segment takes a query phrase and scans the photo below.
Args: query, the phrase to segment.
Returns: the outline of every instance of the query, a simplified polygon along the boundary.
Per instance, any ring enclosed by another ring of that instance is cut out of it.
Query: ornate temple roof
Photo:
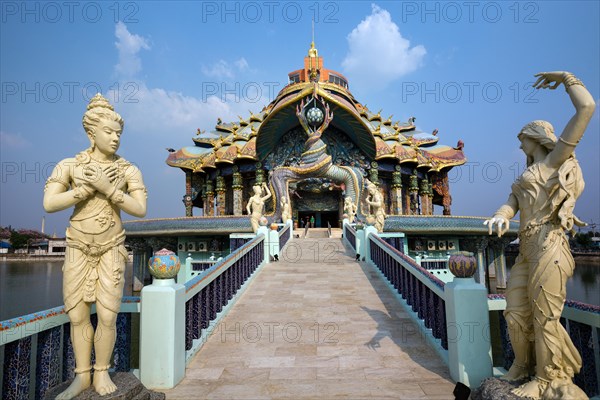
[[[226,123],[219,118],[212,132],[197,131],[197,136],[193,138],[195,146],[189,146],[170,152],[166,161],[168,165],[198,172],[206,172],[211,169],[217,168],[219,164],[232,164],[239,159],[261,161],[273,150],[284,134],[300,124],[296,115],[296,106],[302,99],[316,94],[329,104],[334,115],[331,125],[343,131],[371,160],[394,159],[399,163],[412,163],[426,171],[437,171],[466,163],[462,140],[454,147],[438,144],[437,130],[430,134],[416,130],[414,116],[405,122],[393,120],[391,115],[387,117],[382,115],[380,110],[376,113],[357,101],[349,91],[347,79],[338,72],[323,68],[323,61],[313,44],[304,62],[304,68],[289,73],[289,84],[282,89],[273,101],[257,114],[250,113],[246,118],[240,117],[238,121]]]

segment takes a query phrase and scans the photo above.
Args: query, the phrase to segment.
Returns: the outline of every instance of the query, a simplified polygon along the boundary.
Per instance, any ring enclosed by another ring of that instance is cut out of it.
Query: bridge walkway
[[[454,384],[444,363],[429,346],[379,275],[363,263],[356,262],[352,251],[346,249],[339,238],[310,238],[290,241],[280,256],[280,261],[266,265],[231,310],[221,321],[186,370],[186,378],[175,388],[165,392],[168,399],[270,399],[274,398],[317,399],[341,398],[354,399],[453,399]]]

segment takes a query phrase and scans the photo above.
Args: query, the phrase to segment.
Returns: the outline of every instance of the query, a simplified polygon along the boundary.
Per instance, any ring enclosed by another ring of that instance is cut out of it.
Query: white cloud
[[[389,12],[374,4],[372,4],[372,13],[359,23],[347,37],[349,50],[342,64],[345,73],[350,79],[350,85],[363,88],[380,89],[384,88],[391,82],[417,69],[421,64],[426,52],[425,46],[419,45],[410,48],[410,41],[402,37],[398,26],[393,22]]]
[[[238,70],[242,72],[248,69],[249,67],[247,60],[243,57],[238,60],[234,62],[235,66],[239,69]]]
[[[115,70],[120,77],[125,78],[129,78],[135,76],[141,69],[141,61],[138,54],[141,49],[149,50],[150,46],[147,39],[136,34],[131,34],[124,23],[120,21],[116,24],[115,33],[117,40],[115,44],[118,50],[119,56],[119,61],[115,66]]]
[[[136,134],[144,134],[147,138],[182,134],[186,137],[193,136],[196,128],[209,131],[214,129],[218,117],[227,122],[238,120],[237,115],[248,116],[248,109],[256,113],[269,102],[267,89],[251,94],[251,98],[244,98],[242,89],[240,94],[229,93],[225,96],[215,95],[199,98],[160,88],[149,88],[142,82],[136,82],[136,91],[134,92],[129,88],[121,93],[110,92],[105,95],[110,101],[121,98],[121,102],[115,102],[115,108],[125,119],[127,131],[132,131]],[[181,138],[177,136],[173,136],[173,147],[178,144],[186,146],[193,143],[182,143]]]
[[[16,149],[27,147],[31,143],[26,139],[20,134],[15,134],[3,131],[0,131],[0,146],[3,150]]]
[[[245,72],[249,70],[249,65],[246,59],[243,57],[231,63],[226,61],[222,59],[218,61],[211,66],[202,66],[201,70],[203,74],[208,77],[222,79],[233,79],[237,72]]]
[[[230,79],[234,77],[234,72],[232,67],[227,61],[223,60],[216,61],[216,63],[209,67],[203,66],[202,69],[202,73],[208,77],[217,78],[228,78]]]

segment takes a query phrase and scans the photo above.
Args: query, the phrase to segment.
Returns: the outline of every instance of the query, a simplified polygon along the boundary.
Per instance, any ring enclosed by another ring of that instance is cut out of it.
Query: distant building
[[[63,256],[65,255],[67,243],[65,238],[52,238],[48,240],[48,248],[47,253],[48,255]]]

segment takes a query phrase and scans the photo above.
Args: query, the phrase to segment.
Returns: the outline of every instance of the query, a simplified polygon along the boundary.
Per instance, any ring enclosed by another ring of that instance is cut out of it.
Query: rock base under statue
[[[83,400],[165,400],[165,394],[148,390],[132,373],[119,372],[110,374],[110,377],[117,387],[116,391],[108,395],[102,396],[95,392],[93,386],[91,386],[74,399]],[[72,379],[49,390],[44,398],[47,400],[54,400],[56,396],[68,388],[72,381]]]
[[[512,394],[511,390],[527,382],[527,380],[523,380],[516,382],[509,382],[495,378],[488,378],[481,383],[480,387],[473,391],[471,395],[471,400],[521,400],[525,398]],[[555,379],[548,386],[543,395],[543,399],[564,400],[589,400],[588,396],[577,386],[572,383],[570,379],[568,380]]]
[[[511,393],[511,390],[526,382],[525,379],[517,382],[509,382],[496,378],[489,378],[482,381],[481,385],[471,393],[471,400],[521,400],[523,398]]]

